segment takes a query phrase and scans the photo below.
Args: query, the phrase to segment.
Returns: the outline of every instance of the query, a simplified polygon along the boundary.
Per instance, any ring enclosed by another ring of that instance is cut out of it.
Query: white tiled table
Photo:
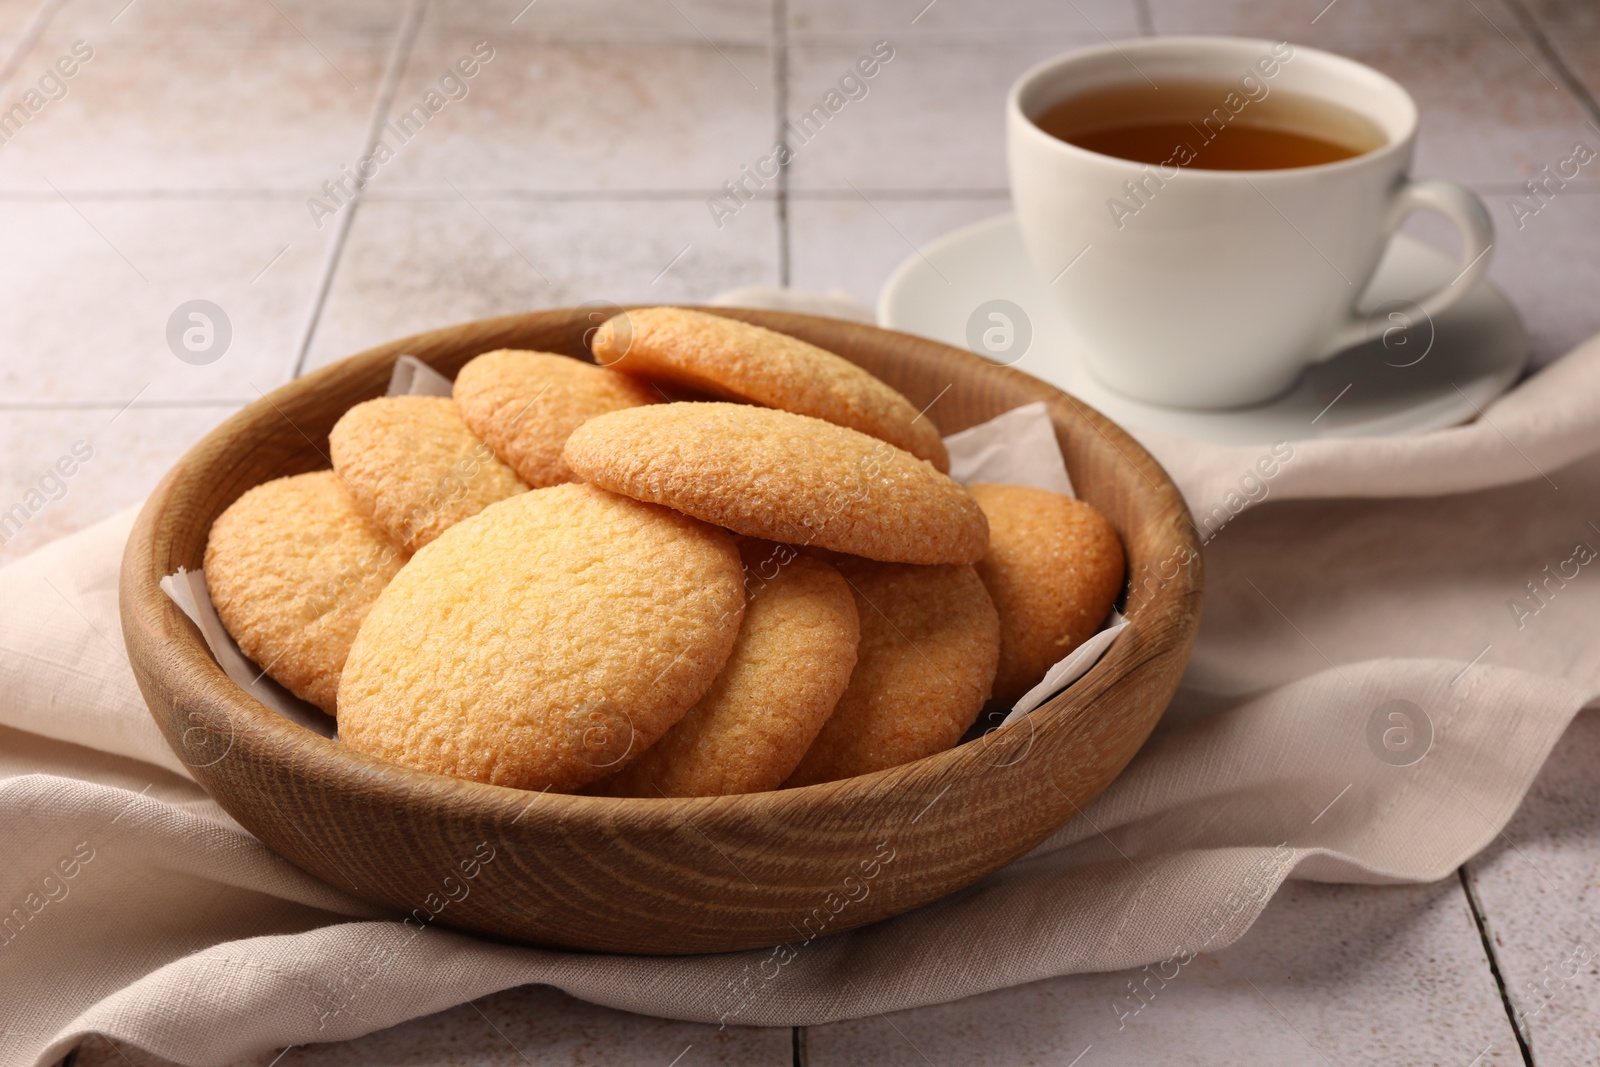
[[[1519,228],[1506,203],[1537,170],[1600,138],[1600,6],[1575,0],[1004,0],[591,0],[438,0],[397,5],[377,0],[0,0],[0,104],[8,107],[78,40],[95,56],[0,152],[0,509],[25,499],[50,464],[81,440],[94,456],[0,548],[2,562],[140,499],[188,445],[232,409],[310,368],[381,340],[467,318],[581,301],[687,301],[753,282],[845,291],[870,304],[888,271],[918,243],[1006,208],[1000,115],[1005,86],[1028,64],[1070,47],[1138,33],[1239,32],[1334,48],[1386,70],[1412,89],[1425,114],[1417,171],[1466,180],[1489,201],[1499,229],[1492,275],[1524,312],[1541,363],[1600,329],[1600,163]],[[1600,1062],[1600,964],[1564,965],[1578,947],[1599,960],[1600,724],[1587,714],[1575,723],[1505,835],[1452,879],[1430,886],[1379,889],[1290,883],[1240,944],[1204,957],[1121,1032],[1109,1007],[1129,975],[1074,976],[914,1011],[802,1030],[731,1030],[624,1015],[538,988],[517,989],[346,1044],[290,1049],[278,1064],[596,1063],[905,1064],[1313,1063],[1580,1064]],[[779,130],[880,39],[892,42],[895,58],[755,202],[717,228],[706,195],[769,152]],[[347,208],[318,228],[305,201],[368,151],[374,132],[485,39],[495,56]],[[194,297],[219,303],[234,327],[227,355],[206,367],[177,361],[163,336],[172,309]],[[76,1056],[82,1066],[153,1062],[139,1050],[91,1041]]]

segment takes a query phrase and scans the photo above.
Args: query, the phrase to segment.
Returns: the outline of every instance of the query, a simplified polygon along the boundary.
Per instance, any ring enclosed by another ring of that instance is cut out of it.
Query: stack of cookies
[[[333,470],[281,478],[247,491],[214,522],[204,568],[216,611],[244,652],[290,691],[334,716],[348,747],[408,767],[504,786],[628,797],[721,795],[819,783],[890,768],[955,746],[989,700],[1012,703],[1102,623],[1123,582],[1123,549],[1107,521],[1087,503],[1038,489],[955,483],[938,429],[899,392],[842,358],[792,337],[700,311],[651,307],[615,317],[593,334],[594,365],[551,353],[504,350],[479,355],[459,372],[451,397],[384,397],[351,407],[329,434]]]

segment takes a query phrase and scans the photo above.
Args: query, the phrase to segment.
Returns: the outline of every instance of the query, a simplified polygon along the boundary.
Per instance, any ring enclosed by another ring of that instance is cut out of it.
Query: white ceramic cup
[[[1456,182],[1408,179],[1417,128],[1417,107],[1401,85],[1373,69],[1331,53],[1271,41],[1220,37],[1168,37],[1117,42],[1069,53],[1031,68],[1013,87],[1007,103],[1008,162],[1014,207],[1030,257],[1057,300],[1093,374],[1118,392],[1153,403],[1186,408],[1224,408],[1266,401],[1291,387],[1303,369],[1393,325],[1358,315],[1356,306],[1392,234],[1411,210],[1432,209],[1452,221],[1464,239],[1459,277],[1415,302],[1414,315],[1435,316],[1470,290],[1487,269],[1493,226],[1479,198]],[[1088,151],[1043,132],[1033,120],[1062,100],[1119,85],[1214,82],[1239,91],[1220,116],[1254,93],[1284,91],[1337,104],[1377,125],[1385,142],[1364,154],[1333,163],[1276,170],[1204,170],[1201,155],[1194,166],[1144,164]]]

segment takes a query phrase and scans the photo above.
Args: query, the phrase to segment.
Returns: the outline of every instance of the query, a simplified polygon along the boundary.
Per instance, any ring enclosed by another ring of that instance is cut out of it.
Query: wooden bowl
[[[1120,428],[1072,398],[1028,376],[932,341],[843,321],[769,311],[706,309],[801,337],[863,366],[930,410],[944,433],[960,430],[1028,402],[1046,401],[1077,493],[1104,513],[1124,540],[1133,584],[1125,610],[1131,625],[1084,678],[1016,724],[915,763],[848,780],[759,794],[695,799],[619,799],[534,793],[413,771],[353,752],[266,709],[223,675],[197,630],[157,586],[163,574],[200,566],[212,521],[248,488],[276,477],[326,468],[328,432],[348,406],[384,393],[396,356],[411,353],[449,376],[480,352],[506,347],[585,355],[585,333],[598,317],[590,308],[545,311],[469,323],[380,346],[293,381],[227,419],[186,454],[151,494],[128,541],[121,574],[121,616],[130,661],[154,719],[201,784],[237,821],[290,861],[334,887],[426,922],[533,944],[625,953],[709,953],[800,941],[903,913],[965,887],[1026,853],[1107,786],[1138,750],[1175,691],[1198,627],[1202,579],[1196,535],[1181,495],[1157,463]]]

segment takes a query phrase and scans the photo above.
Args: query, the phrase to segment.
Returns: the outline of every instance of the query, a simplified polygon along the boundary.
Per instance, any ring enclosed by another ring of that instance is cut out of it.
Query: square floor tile
[[[0,398],[11,401],[157,401],[176,398],[247,399],[288,379],[323,267],[332,227],[316,232],[299,201],[287,199],[150,200],[52,197],[0,200],[0,282],[8,296],[0,305]],[[184,316],[177,337],[182,359],[168,343],[169,321],[180,304],[205,299],[220,307],[229,324],[226,348],[216,320],[208,341],[204,323]]]
[[[1591,253],[1592,235],[1600,225],[1600,188],[1597,183],[1570,186],[1542,202],[1514,186],[1497,185],[1479,190],[1496,230],[1488,277],[1504,292],[1518,310],[1530,340],[1530,366],[1540,367],[1568,353],[1573,347],[1600,332],[1600,303],[1591,298],[1600,286],[1600,264]],[[1415,213],[1402,229],[1456,256],[1461,244],[1452,226],[1436,214]]]
[[[1381,38],[1401,33],[1429,32],[1446,33],[1498,27],[1512,33],[1518,25],[1516,19],[1500,0],[1427,0],[1403,4],[1384,0],[1312,0],[1293,3],[1273,0],[1150,0],[1155,31],[1160,34],[1214,34],[1264,37],[1323,47],[1332,36],[1367,36]]]
[[[50,32],[60,37],[82,36],[98,45],[101,40],[146,39],[215,35],[243,38],[287,38],[319,46],[334,38],[350,35],[388,37],[398,29],[405,5],[381,0],[341,0],[337,3],[319,3],[315,0],[127,0],[66,0],[49,21]]]
[[[1600,8],[1588,0],[1523,0],[1523,4],[1546,33],[1554,39],[1565,33],[1574,32],[1600,32]]]
[[[1600,715],[1588,711],[1580,713],[1565,733],[1502,836],[1468,865],[1513,1006],[1524,1017],[1535,1064],[1576,1064],[1592,1063],[1600,1030],[1600,802],[1593,787],[1593,768],[1600,755]]]
[[[870,4],[853,3],[848,0],[790,0],[787,6],[789,34],[791,41],[866,44],[882,38],[897,44],[915,38],[942,38],[966,41],[1003,39],[1028,40],[1042,35],[1089,35],[1095,39],[1132,37],[1140,34],[1134,0],[1015,0],[1002,4],[984,4],[963,0],[886,0]]]
[[[240,405],[206,404],[191,406],[157,408],[136,406],[125,411],[109,406],[56,410],[18,410],[0,405],[0,564],[6,563],[142,500],[187,449]]]
[[[1453,35],[1341,41],[1336,50],[1394,77],[1414,96],[1421,116],[1415,173],[1473,183],[1524,181],[1545,165],[1557,163],[1571,149],[1574,138],[1588,134],[1593,144],[1597,135],[1585,123],[1587,116],[1576,100],[1553,78],[1533,43],[1512,33],[1511,39],[1487,31]]]
[[[1220,951],[1198,954],[1189,964],[1051,979],[941,1005],[806,1029],[804,1039],[809,1067],[868,1063],[922,1067],[928,1062],[1012,1067],[1075,1064],[1227,1064],[1242,1067],[1324,1063],[1450,1063],[1512,1066],[1521,1062],[1462,889],[1454,878],[1431,886],[1383,887],[1287,883],[1242,940]]]
[[[455,30],[478,31],[492,35],[493,40],[508,39],[571,41],[627,41],[658,40],[750,44],[769,44],[775,27],[772,4],[755,0],[678,0],[643,3],[632,0],[441,0],[430,5],[422,36]]]
[[[392,43],[383,35],[277,33],[259,36],[234,32],[89,32],[65,19],[52,25],[20,63],[10,93],[32,84],[82,39],[94,52],[65,83],[66,95],[40,109],[0,151],[0,189],[48,190],[51,183],[66,189],[171,190],[274,188],[310,192],[361,153]],[[140,15],[136,6],[123,17],[132,20]]]
[[[476,198],[471,200],[374,200],[360,207],[313,344],[313,366],[391,339],[480,317],[602,300],[615,303],[700,302],[731,286],[777,282],[777,231],[771,202],[751,203],[718,230],[702,200],[585,201]]]
[[[882,198],[798,199],[790,202],[791,283],[796,289],[819,291],[842,289],[870,308],[875,308],[884,282],[899,264],[929,242],[957,228],[1009,210],[1009,199],[1002,193],[991,196],[943,200],[905,200]]]
[[[373,188],[481,189],[642,190],[710,190],[739,175],[739,168],[769,152],[777,134],[769,48],[682,42],[656,43],[531,44],[514,40],[491,42],[495,54],[466,85],[466,96],[444,105],[402,143],[391,127],[386,135],[397,156],[380,169]],[[464,30],[418,41],[388,117],[397,125],[402,115],[423,104],[455,62],[471,53],[478,36]]]
[[[794,189],[899,189],[1006,188],[1007,180],[1004,147],[1004,104],[1011,83],[1033,64],[1076,45],[1098,43],[1099,39],[1066,32],[1042,32],[1029,41],[953,43],[921,40],[893,44],[893,55],[865,85],[865,96],[850,101],[838,92],[841,79],[854,73],[854,63],[871,51],[870,39],[857,46],[799,44],[791,49],[788,118],[798,132],[788,134],[795,157],[789,177]]]
[[[1563,23],[1546,31],[1551,45],[1571,73],[1581,84],[1592,102],[1600,92],[1600,27],[1600,4],[1590,9],[1592,24]],[[1600,129],[1591,118],[1578,133],[1578,137],[1592,148],[1600,148]],[[1600,171],[1600,164],[1591,164],[1585,171]]]
[[[1594,235],[1600,232],[1600,191],[1592,189],[1560,193],[1532,215],[1515,216],[1507,204],[1514,199],[1526,204],[1538,204],[1533,198],[1485,195],[1498,233],[1489,275],[1508,295],[1521,314],[1530,337],[1533,365],[1540,366],[1567,353],[1575,346],[1600,332],[1600,302],[1593,297],[1600,289],[1600,262],[1594,254]]]

